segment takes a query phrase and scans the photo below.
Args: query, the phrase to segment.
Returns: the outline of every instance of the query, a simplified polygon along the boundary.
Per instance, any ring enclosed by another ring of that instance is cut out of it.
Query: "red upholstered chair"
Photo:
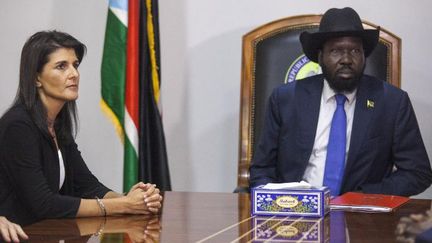
[[[239,153],[238,168],[238,183],[236,191],[247,191],[249,186],[249,169],[255,146],[260,136],[264,115],[266,102],[274,87],[282,83],[307,76],[320,70],[318,64],[308,62],[304,58],[299,38],[299,34],[304,31],[317,31],[321,15],[302,15],[280,19],[263,25],[243,35],[242,59],[241,92]],[[365,73],[378,77],[398,87],[400,86],[400,78],[401,42],[400,38],[381,27],[379,43],[373,53],[368,57]],[[363,20],[364,28],[375,28],[376,25]]]

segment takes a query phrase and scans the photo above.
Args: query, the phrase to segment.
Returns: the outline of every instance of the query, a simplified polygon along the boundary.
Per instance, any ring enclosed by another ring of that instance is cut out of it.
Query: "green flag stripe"
[[[110,9],[108,13],[104,47],[101,76],[102,78],[102,97],[107,105],[111,108],[113,112],[117,117],[120,124],[124,125],[124,99],[125,87],[126,47],[127,29]]]
[[[123,188],[124,192],[127,192],[133,185],[137,183],[138,179],[138,173],[137,175],[138,167],[138,159],[137,154],[132,145],[128,137],[125,137],[124,152],[124,179]]]

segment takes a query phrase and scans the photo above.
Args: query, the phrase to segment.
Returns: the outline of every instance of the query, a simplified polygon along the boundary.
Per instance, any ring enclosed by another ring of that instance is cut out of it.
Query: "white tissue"
[[[280,189],[308,189],[312,187],[310,184],[304,181],[299,182],[281,183],[269,183],[262,187],[262,189],[269,189],[273,190]]]

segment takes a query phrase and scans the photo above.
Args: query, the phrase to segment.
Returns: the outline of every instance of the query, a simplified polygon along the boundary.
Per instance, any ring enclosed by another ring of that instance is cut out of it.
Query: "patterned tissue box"
[[[313,219],[311,218],[296,218],[266,217],[261,216],[253,219],[253,237],[252,242],[307,242],[314,243],[330,242],[330,217],[318,218]]]
[[[284,216],[315,217],[324,217],[330,210],[330,192],[327,187],[304,189],[278,189],[276,190],[264,189],[260,186],[252,189],[252,215]]]

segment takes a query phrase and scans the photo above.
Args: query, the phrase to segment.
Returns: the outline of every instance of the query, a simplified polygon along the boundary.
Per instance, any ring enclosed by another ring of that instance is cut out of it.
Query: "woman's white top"
[[[65,170],[64,163],[61,151],[59,150],[58,149],[59,165],[60,170],[59,185],[59,190],[61,189],[64,183],[65,179]]]

